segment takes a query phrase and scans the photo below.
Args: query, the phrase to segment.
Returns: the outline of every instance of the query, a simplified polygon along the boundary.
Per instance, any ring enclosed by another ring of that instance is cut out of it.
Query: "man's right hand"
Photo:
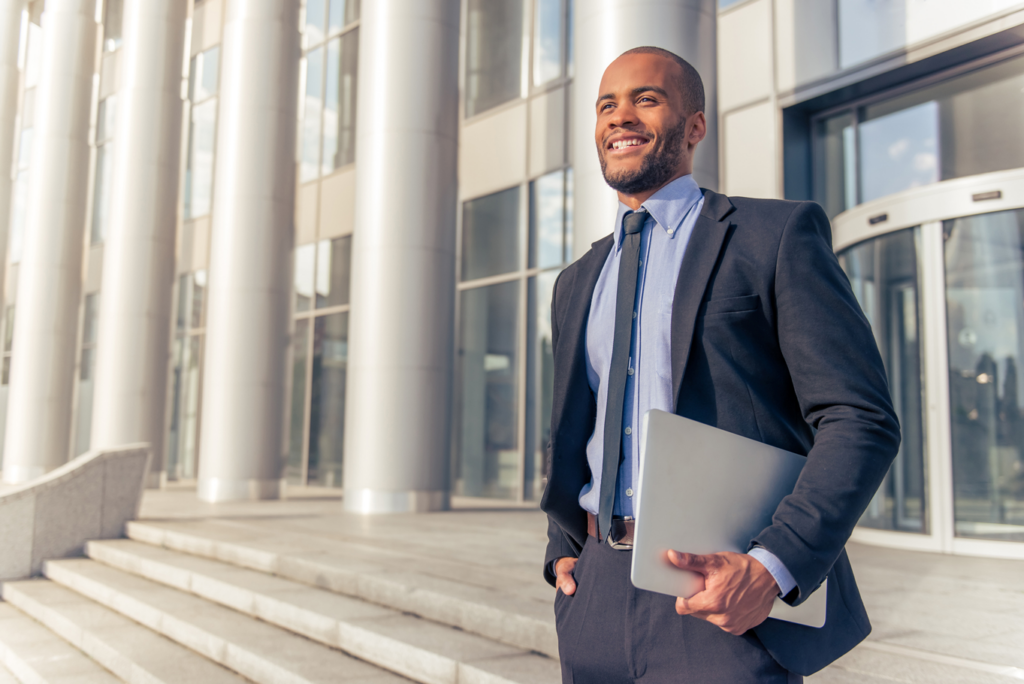
[[[556,588],[561,590],[565,595],[569,596],[573,595],[576,589],[576,584],[572,573],[579,558],[573,557],[564,557],[557,560],[555,564],[556,580]]]

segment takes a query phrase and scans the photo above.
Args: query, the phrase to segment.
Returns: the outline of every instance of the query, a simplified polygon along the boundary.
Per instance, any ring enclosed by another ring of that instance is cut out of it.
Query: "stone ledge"
[[[0,539],[4,540],[4,551],[0,556],[0,581],[26,578],[40,573],[45,560],[82,554],[85,542],[91,539],[117,538],[123,536],[125,523],[137,516],[150,459],[149,445],[137,444],[108,450],[89,452],[37,479],[19,486],[5,488],[0,495]]]

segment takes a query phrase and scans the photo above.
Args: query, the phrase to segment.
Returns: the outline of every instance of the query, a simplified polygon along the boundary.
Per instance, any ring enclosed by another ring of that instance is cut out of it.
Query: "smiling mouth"
[[[631,136],[627,137],[619,138],[607,144],[607,149],[613,151],[624,151],[643,146],[651,142],[647,138],[636,136]]]

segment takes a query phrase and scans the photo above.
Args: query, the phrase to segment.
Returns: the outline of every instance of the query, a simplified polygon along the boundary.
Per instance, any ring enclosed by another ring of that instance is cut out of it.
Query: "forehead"
[[[679,76],[679,66],[672,60],[657,54],[636,53],[619,57],[608,66],[603,75],[599,89],[598,97],[610,93],[619,94],[644,86],[657,86],[674,93],[673,81]]]

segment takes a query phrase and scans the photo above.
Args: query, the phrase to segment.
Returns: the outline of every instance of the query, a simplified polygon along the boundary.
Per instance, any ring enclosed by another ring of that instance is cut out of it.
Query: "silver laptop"
[[[633,584],[641,589],[688,598],[704,589],[704,576],[674,567],[667,558],[667,550],[703,554],[727,551],[745,553],[752,538],[769,525],[780,500],[791,493],[806,459],[799,455],[659,410],[650,410],[644,417],[638,490],[635,501],[636,521],[631,575]],[[797,608],[777,599],[769,617],[819,628],[825,624],[827,581]]]

